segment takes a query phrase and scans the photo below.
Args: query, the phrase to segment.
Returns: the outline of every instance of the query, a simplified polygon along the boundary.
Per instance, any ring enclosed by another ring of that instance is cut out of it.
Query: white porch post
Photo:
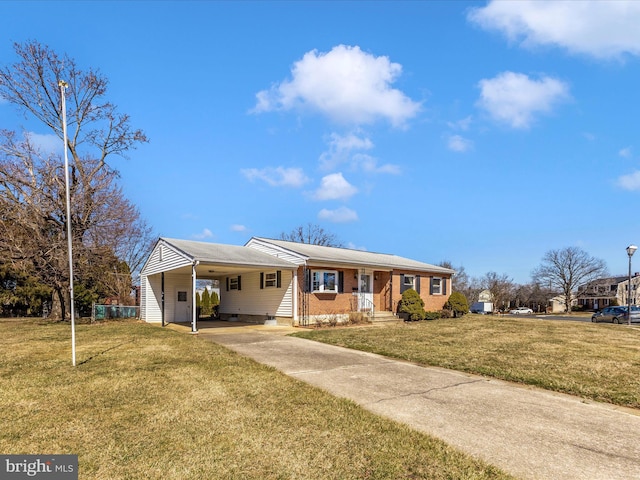
[[[192,265],[192,329],[191,333],[194,334],[198,333],[197,328],[196,290],[196,268],[200,261],[195,261]]]
[[[293,271],[293,278],[292,283],[293,289],[292,293],[293,299],[293,326],[298,325],[299,316],[298,307],[298,280],[297,269]]]

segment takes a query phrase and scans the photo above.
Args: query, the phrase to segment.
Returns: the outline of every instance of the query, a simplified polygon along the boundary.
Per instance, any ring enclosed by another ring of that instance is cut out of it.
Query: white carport
[[[159,238],[141,272],[141,318],[147,322],[170,323],[191,322],[193,334],[197,332],[196,297],[196,279],[217,279],[220,283],[220,314],[228,316],[243,316],[249,318],[261,318],[267,316],[290,318],[292,323],[297,317],[297,280],[296,265],[253,248],[165,238]]]

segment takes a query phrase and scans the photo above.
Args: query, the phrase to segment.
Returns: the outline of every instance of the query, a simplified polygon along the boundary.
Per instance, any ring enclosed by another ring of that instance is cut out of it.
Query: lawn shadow
[[[78,363],[78,365],[83,365],[107,353],[123,346],[129,344],[134,343],[131,341],[129,342],[124,342],[117,345],[115,345],[95,354]]]

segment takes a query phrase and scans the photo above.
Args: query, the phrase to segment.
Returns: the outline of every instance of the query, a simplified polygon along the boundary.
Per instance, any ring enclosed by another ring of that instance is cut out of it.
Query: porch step
[[[373,322],[377,323],[380,322],[390,322],[402,320],[399,317],[392,312],[386,311],[376,311],[373,318]]]

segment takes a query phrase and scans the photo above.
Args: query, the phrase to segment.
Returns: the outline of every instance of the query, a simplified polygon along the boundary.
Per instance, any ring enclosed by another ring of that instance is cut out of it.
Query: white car
[[[532,314],[533,312],[533,310],[529,308],[525,307],[517,307],[516,309],[510,310],[509,314]]]

